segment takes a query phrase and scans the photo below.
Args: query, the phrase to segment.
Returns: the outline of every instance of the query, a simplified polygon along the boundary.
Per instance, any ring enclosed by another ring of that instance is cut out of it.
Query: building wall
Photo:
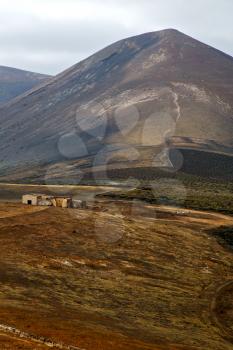
[[[87,206],[86,201],[80,200],[73,200],[72,203],[72,207],[77,209],[79,208],[83,209],[87,208]]]
[[[51,200],[45,199],[40,199],[42,200],[38,200],[38,205],[41,206],[52,206],[53,205]]]
[[[63,199],[59,198],[54,198],[53,201],[52,200],[54,206],[57,207],[62,207],[62,203]]]
[[[69,198],[65,198],[64,200],[63,198],[62,204],[62,208],[68,208],[72,207],[72,200]]]
[[[53,206],[58,207],[66,208],[71,207],[72,200],[69,198],[55,198],[51,200],[53,201],[52,202]]]
[[[36,196],[28,195],[24,195],[22,198],[22,203],[25,204],[29,204],[28,201],[31,201],[31,205],[38,205],[38,197]]]
[[[63,199],[62,204],[62,208],[67,208],[68,207],[68,203],[67,199]]]

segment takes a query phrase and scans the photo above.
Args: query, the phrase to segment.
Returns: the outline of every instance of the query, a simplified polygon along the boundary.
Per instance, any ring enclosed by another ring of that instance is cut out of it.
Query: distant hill
[[[0,103],[4,103],[21,94],[44,81],[50,77],[42,74],[34,73],[14,68],[7,67],[3,66],[0,66]]]
[[[36,180],[51,177],[69,182],[69,178],[79,178],[80,172],[105,171],[107,165],[108,169],[147,167],[167,167],[170,162],[168,149],[184,149],[206,152],[203,157],[195,157],[195,166],[200,174],[200,166],[214,169],[223,162],[216,162],[216,157],[212,157],[214,163],[210,167],[210,163],[202,160],[211,153],[228,157],[227,163],[232,164],[233,146],[233,58],[176,30],[170,29],[162,31],[144,34],[117,42],[42,84],[10,102],[0,110],[1,129],[0,134],[0,178],[14,181],[26,178]],[[191,161],[185,161],[183,166],[188,172],[195,173],[192,163],[193,153],[183,152],[187,158],[191,154]],[[217,175],[223,173],[216,170]],[[187,169],[189,163],[192,169]],[[204,175],[209,172],[203,170]]]

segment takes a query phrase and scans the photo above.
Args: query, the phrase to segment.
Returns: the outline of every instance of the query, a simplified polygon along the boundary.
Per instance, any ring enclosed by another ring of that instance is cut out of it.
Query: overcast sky
[[[193,1],[183,0],[0,0],[0,64],[44,73],[55,74],[65,69],[107,45],[126,37],[143,33],[168,28],[175,28],[227,53],[233,55],[233,23],[232,19],[233,9],[233,0],[197,0]]]

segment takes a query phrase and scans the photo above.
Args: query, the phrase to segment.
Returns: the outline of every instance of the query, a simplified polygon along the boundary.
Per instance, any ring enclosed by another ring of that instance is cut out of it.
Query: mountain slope
[[[0,66],[0,104],[10,100],[15,97],[29,90],[33,87],[39,84],[45,80],[49,78],[49,76],[41,74],[34,73],[18,69],[2,66]]]
[[[29,178],[52,176],[60,178],[65,174],[76,176],[80,169],[89,172],[94,163],[95,171],[104,170],[108,167],[168,166],[170,164],[167,149],[176,147],[233,155],[233,58],[213,48],[199,42],[175,30],[166,30],[158,32],[149,33],[117,42],[67,70],[47,82],[10,102],[0,110],[1,117],[0,148],[1,176],[13,175],[14,180],[24,176],[26,170]]]

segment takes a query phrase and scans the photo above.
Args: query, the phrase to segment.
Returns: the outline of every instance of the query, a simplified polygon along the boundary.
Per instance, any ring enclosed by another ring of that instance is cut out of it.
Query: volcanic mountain
[[[50,77],[42,74],[34,73],[14,68],[7,67],[3,66],[0,66],[0,104],[10,100],[15,97],[23,93],[44,81]]]
[[[2,180],[40,180],[50,178],[68,181],[79,178],[81,172],[101,172],[106,174],[106,169],[150,167],[176,167],[199,174],[201,166],[205,168],[209,177],[209,169],[216,172],[216,176],[221,176],[223,171],[232,174],[233,137],[233,58],[228,55],[173,29],[148,33],[120,41],[104,49],[53,78],[36,87],[6,104],[0,110],[1,129],[0,134],[0,174]],[[172,162],[169,149],[179,149],[175,155],[177,165]]]

